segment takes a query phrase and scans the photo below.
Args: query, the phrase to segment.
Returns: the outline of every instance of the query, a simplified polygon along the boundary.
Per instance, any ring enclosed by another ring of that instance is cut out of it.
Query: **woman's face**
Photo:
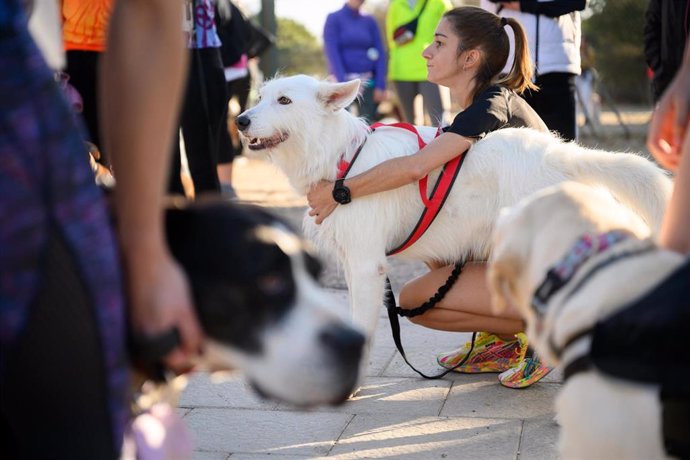
[[[459,38],[454,32],[448,20],[442,19],[436,29],[433,42],[423,51],[422,55],[427,61],[427,69],[428,73],[427,78],[430,82],[445,86],[450,86],[451,81],[457,78],[462,70],[457,52],[459,44]]]

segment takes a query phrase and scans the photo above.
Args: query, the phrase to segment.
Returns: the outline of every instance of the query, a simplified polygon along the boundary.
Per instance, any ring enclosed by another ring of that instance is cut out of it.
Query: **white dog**
[[[500,208],[510,205],[540,188],[570,179],[606,186],[621,200],[641,215],[653,227],[657,227],[670,191],[670,181],[662,171],[650,162],[634,154],[611,154],[561,142],[550,135],[524,129],[504,129],[489,135],[470,150],[445,205],[427,232],[413,245],[400,254],[404,258],[426,261],[454,262],[468,259],[487,260],[490,250],[489,236]],[[292,185],[299,193],[306,194],[310,187],[321,179],[335,180],[340,159],[350,161],[361,144],[367,139],[349,174],[359,174],[390,158],[413,154],[419,150],[416,136],[403,129],[388,127],[371,132],[365,123],[345,110],[359,94],[359,80],[334,85],[302,75],[272,80],[261,88],[259,104],[239,116],[237,122],[250,150],[264,155],[284,171]],[[342,262],[347,283],[350,290],[354,321],[372,337],[383,301],[386,272],[386,252],[400,244],[413,229],[423,209],[416,183],[395,190],[355,199],[352,203],[340,206],[320,225],[305,215],[305,232],[319,247],[335,252]],[[435,136],[436,128],[418,127],[421,136],[428,142]],[[439,174],[438,170],[429,176],[429,184],[433,184]]]
[[[527,321],[527,334],[536,351],[551,365],[563,364],[566,369],[566,379],[556,402],[557,418],[561,426],[560,449],[563,458],[582,459],[653,459],[666,457],[661,437],[661,412],[658,387],[613,378],[592,367],[578,369],[568,378],[578,359],[588,353],[592,337],[589,332],[596,322],[611,315],[650,290],[682,263],[682,255],[656,248],[649,238],[650,230],[640,218],[618,202],[605,191],[569,182],[539,192],[514,207],[503,211],[497,222],[493,237],[494,249],[488,275],[495,308],[500,311],[508,303],[516,305]],[[550,276],[559,275],[560,283]],[[555,285],[560,289],[548,289]]]

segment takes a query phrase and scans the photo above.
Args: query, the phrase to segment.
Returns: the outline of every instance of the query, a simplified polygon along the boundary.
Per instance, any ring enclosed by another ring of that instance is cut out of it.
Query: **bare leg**
[[[460,332],[485,331],[504,336],[511,336],[524,330],[523,322],[518,312],[511,308],[499,315],[492,313],[489,291],[486,283],[486,263],[467,263],[456,282],[443,299],[433,308],[424,314],[410,319],[416,324],[439,330]],[[433,270],[407,283],[400,292],[401,308],[411,309],[417,307],[428,300],[445,283],[453,268],[452,266],[445,266]]]

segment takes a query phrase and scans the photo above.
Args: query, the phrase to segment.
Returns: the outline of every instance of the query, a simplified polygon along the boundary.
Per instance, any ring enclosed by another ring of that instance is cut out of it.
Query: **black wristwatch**
[[[335,181],[334,188],[332,192],[333,199],[340,204],[346,204],[351,202],[351,198],[350,189],[344,185],[344,179],[339,179]]]

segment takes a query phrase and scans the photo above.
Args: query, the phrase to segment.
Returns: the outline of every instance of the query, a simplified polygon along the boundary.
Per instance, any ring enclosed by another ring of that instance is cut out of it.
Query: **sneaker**
[[[517,334],[515,340],[504,340],[491,333],[485,332],[480,332],[476,335],[474,347],[470,356],[464,364],[454,369],[455,372],[466,373],[485,373],[506,371],[519,364],[523,358],[527,349],[527,340],[523,333]],[[471,341],[456,350],[437,355],[437,361],[440,366],[448,369],[452,368],[464,359],[471,347]]]
[[[498,377],[499,381],[503,386],[514,389],[525,388],[537,382],[551,372],[552,368],[542,364],[540,360],[533,350],[529,349],[524,358],[515,366],[501,373]]]

